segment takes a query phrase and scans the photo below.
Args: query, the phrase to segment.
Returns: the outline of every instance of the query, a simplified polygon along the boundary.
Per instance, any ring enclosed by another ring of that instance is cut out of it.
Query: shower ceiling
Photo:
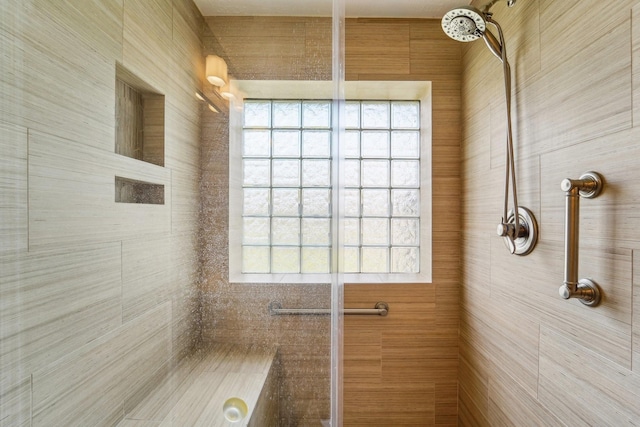
[[[331,0],[202,0],[193,0],[203,15],[208,16],[324,16],[331,16]],[[406,18],[441,18],[449,9],[470,3],[470,0],[345,0],[347,17],[383,17]]]

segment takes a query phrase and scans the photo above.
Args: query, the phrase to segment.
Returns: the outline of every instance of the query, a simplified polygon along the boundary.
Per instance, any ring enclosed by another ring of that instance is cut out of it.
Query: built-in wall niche
[[[164,185],[151,183],[143,181],[134,180],[117,176],[115,178],[115,202],[122,203],[153,204],[164,205]]]
[[[115,122],[116,126],[115,137],[115,153],[164,167],[164,149],[165,97],[140,78],[125,68],[120,64],[116,64]]]

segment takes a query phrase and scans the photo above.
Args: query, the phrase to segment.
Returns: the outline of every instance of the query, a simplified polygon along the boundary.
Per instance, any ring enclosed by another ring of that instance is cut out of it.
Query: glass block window
[[[331,102],[319,100],[246,100],[244,106],[242,138],[242,273],[329,273],[331,256]],[[344,273],[418,273],[420,269],[420,101],[348,101],[346,107],[344,221]]]
[[[244,105],[242,152],[243,170],[242,182],[243,202],[242,273],[329,273],[331,256],[331,127],[331,101],[317,100],[312,101],[288,100],[247,100]]]
[[[420,101],[348,101],[346,107],[344,229],[344,260],[343,272],[348,273],[418,273],[420,269],[420,134]]]

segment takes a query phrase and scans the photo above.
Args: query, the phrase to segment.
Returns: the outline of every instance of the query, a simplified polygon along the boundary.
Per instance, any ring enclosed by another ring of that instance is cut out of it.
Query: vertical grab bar
[[[565,229],[565,239],[564,244],[565,254],[564,283],[559,289],[560,296],[565,299],[574,298],[580,299],[582,303],[588,306],[597,306],[601,299],[601,292],[597,283],[590,279],[578,279],[579,251],[579,214],[580,198],[595,198],[601,193],[603,186],[602,176],[596,172],[589,171],[583,174],[578,180],[564,179],[561,184],[561,189],[566,192]]]

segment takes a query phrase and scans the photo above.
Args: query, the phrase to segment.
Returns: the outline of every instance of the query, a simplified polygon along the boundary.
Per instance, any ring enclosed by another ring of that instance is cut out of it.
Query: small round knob
[[[509,228],[508,224],[502,223],[497,226],[497,235],[503,237],[504,237],[508,236],[509,232]]]
[[[566,285],[564,285],[559,288],[559,295],[564,299],[568,299],[571,297],[571,293],[569,289]]]
[[[561,185],[561,189],[566,192],[571,190],[573,185],[571,179],[566,178],[562,180]]]

